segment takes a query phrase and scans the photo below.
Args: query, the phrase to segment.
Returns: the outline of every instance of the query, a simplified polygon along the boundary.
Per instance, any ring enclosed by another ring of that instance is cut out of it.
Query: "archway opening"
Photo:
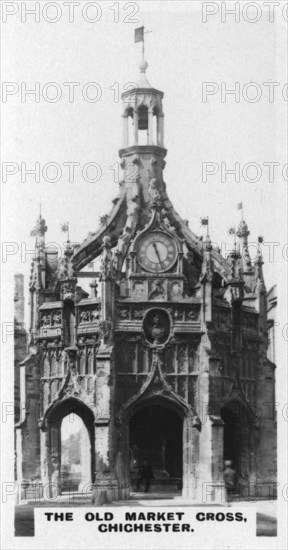
[[[95,449],[94,416],[92,411],[83,403],[75,399],[71,398],[53,407],[47,415],[48,434],[47,445],[47,453],[48,476],[53,488],[53,492],[59,494],[67,492],[86,492],[90,491],[94,480],[95,470]]]
[[[126,111],[127,123],[127,147],[131,147],[134,143],[134,123],[133,110],[134,109],[130,108]]]
[[[134,491],[137,489],[137,476],[139,476],[139,470],[144,463],[148,463],[151,467],[153,472],[149,492],[175,492],[182,489],[183,462],[183,420],[180,415],[170,408],[159,404],[149,404],[134,413],[130,420],[129,429],[130,471],[130,483]]]
[[[143,105],[138,108],[138,144],[141,145],[147,145],[149,141],[149,137],[148,118],[148,107]]]
[[[61,480],[61,493],[68,491],[71,492],[80,491],[92,484],[92,475],[91,452],[89,436],[87,429],[82,419],[77,415],[72,413],[63,418],[61,425],[61,468],[60,472]]]
[[[221,408],[221,417],[224,423],[224,434],[223,457],[224,461],[228,460],[232,461],[236,473],[238,485],[242,482],[249,480],[251,466],[250,462],[251,448],[251,419],[245,407],[237,401],[232,401]]]

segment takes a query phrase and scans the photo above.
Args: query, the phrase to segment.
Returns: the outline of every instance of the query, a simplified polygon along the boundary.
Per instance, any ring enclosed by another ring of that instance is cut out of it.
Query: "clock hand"
[[[163,268],[163,266],[160,256],[159,251],[155,242],[153,240],[153,246],[155,250],[157,256],[161,267]]]

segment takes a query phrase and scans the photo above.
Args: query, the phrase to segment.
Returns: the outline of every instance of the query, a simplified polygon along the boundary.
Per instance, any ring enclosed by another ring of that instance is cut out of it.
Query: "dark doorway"
[[[236,471],[238,482],[241,478],[244,480],[249,478],[250,464],[251,438],[251,423],[250,418],[245,409],[238,401],[231,401],[221,409],[221,417],[224,422],[224,460],[231,460]]]
[[[222,419],[224,422],[224,460],[231,460],[236,468],[238,465],[240,453],[240,436],[239,438],[240,425],[236,413],[231,409],[224,407],[221,414]]]
[[[183,422],[180,416],[174,411],[162,405],[154,404],[145,407],[138,411],[130,418],[129,443],[131,457],[130,464],[130,478],[133,484],[137,471],[145,459],[152,467],[154,476],[153,485],[155,490],[177,490],[182,488],[183,458]]]

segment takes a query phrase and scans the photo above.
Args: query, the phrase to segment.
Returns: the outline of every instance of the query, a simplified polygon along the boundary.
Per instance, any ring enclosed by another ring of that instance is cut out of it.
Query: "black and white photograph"
[[[285,549],[287,545],[287,326],[287,97],[287,2],[162,0],[32,1],[1,2],[2,55],[1,268],[2,321],[1,400],[1,508],[3,549],[188,549]]]

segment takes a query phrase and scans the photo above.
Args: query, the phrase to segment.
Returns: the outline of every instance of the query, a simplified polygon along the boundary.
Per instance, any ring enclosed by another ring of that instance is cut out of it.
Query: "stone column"
[[[223,459],[224,437],[224,423],[221,417],[215,416],[209,416],[212,423],[212,449],[213,453],[212,458],[212,475],[214,483],[222,483],[223,479]]]
[[[50,496],[57,497],[61,492],[61,422],[57,423],[53,422],[49,428],[49,451],[48,449],[49,454],[48,473],[51,486]]]
[[[133,121],[134,119],[134,145],[138,145],[138,111],[136,107],[134,109]]]
[[[79,485],[78,490],[87,492],[89,485],[91,486],[92,481],[91,476],[91,445],[89,435],[86,427],[84,425],[81,430],[80,441],[80,453],[81,475],[81,481]]]
[[[164,114],[161,114],[157,115],[157,146],[162,147],[164,147]]]
[[[182,495],[184,499],[194,500],[197,496],[197,481],[198,475],[199,453],[199,430],[194,426],[192,417],[189,416],[184,419],[183,426],[183,486]]]
[[[153,145],[153,110],[154,109],[150,108],[148,110],[148,145]]]
[[[200,440],[199,466],[198,501],[205,503],[224,503],[226,499],[225,489],[222,478],[223,462],[223,421],[217,417],[211,417],[207,415],[206,421],[202,425]]]
[[[129,421],[127,418],[119,424],[117,420],[118,436],[116,446],[116,457],[115,462],[116,466],[115,470],[119,486],[119,499],[125,499],[129,497],[130,492],[133,488],[131,484],[130,475],[130,463],[129,440]]]
[[[16,428],[16,478],[17,482],[21,487],[23,478],[22,465],[22,459],[23,461],[22,452],[22,432],[20,428]]]
[[[48,498],[50,495],[49,483],[51,483],[51,479],[49,479],[49,473],[51,470],[50,460],[49,445],[49,433],[47,429],[41,429],[40,436],[41,458],[41,478],[43,486],[43,494],[44,498]]]
[[[128,133],[128,116],[127,114],[123,114],[122,116],[123,122],[123,147],[126,148],[129,146]]]
[[[118,486],[118,482],[116,478],[115,465],[113,459],[114,432],[115,428],[111,417],[110,408],[112,399],[111,392],[111,360],[112,348],[104,343],[101,346],[97,355],[96,403],[97,411],[97,419],[95,423],[95,445],[96,467],[96,475],[93,492],[93,502],[99,505],[118,499],[119,495]]]

